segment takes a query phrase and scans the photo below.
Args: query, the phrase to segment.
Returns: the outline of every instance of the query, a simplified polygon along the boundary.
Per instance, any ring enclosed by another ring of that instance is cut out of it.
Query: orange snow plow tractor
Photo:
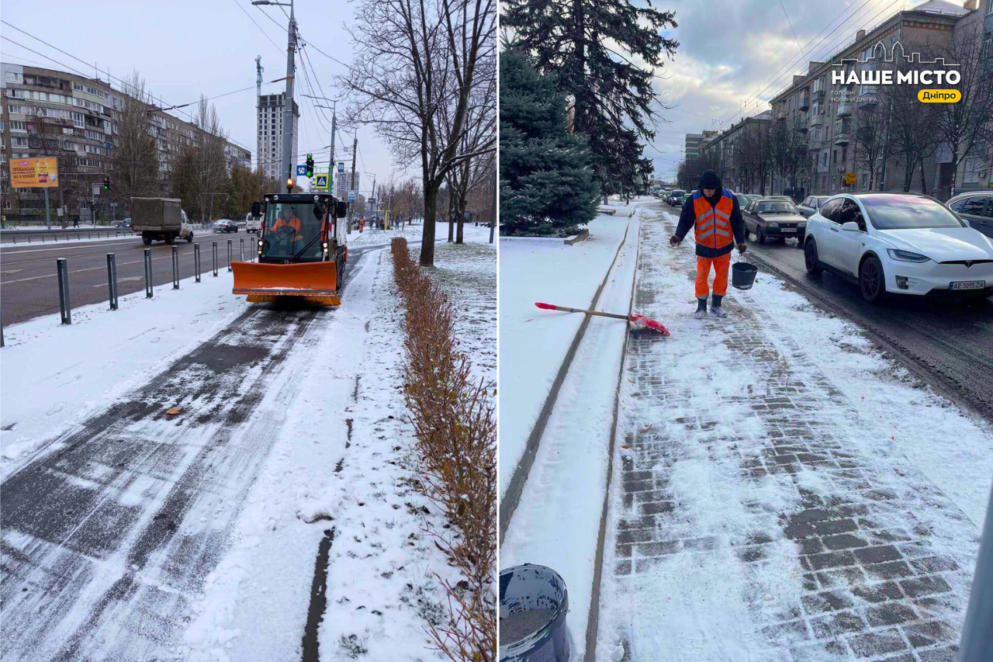
[[[348,205],[327,194],[272,194],[265,196],[265,208],[256,250],[257,262],[232,262],[235,295],[247,295],[249,302],[270,302],[282,297],[302,297],[311,302],[333,306],[340,305],[341,280],[347,259],[347,236],[344,219]],[[253,215],[259,210],[253,205]]]

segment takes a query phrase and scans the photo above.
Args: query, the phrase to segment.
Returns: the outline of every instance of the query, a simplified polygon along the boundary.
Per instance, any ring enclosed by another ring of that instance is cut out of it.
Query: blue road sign
[[[329,176],[326,174],[320,174],[316,176],[316,189],[328,189],[328,182]]]
[[[306,166],[304,165],[300,165],[296,166],[296,175],[300,177],[305,177],[306,175]]]

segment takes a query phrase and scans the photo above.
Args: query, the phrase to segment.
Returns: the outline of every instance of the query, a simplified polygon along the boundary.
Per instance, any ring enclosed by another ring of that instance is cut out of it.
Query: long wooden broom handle
[[[627,320],[630,318],[625,315],[603,312],[572,308],[563,306],[559,306],[555,305],[555,310],[576,313],[584,313],[592,315],[618,319]]]

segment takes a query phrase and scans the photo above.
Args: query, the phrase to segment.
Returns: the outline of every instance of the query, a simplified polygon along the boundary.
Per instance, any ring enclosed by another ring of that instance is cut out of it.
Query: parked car
[[[126,229],[131,229],[132,225],[132,221],[130,217],[129,217],[122,220],[117,223],[116,227]]]
[[[681,189],[674,189],[669,195],[667,199],[667,203],[672,206],[681,206],[683,203],[683,199],[686,195],[686,191]]]
[[[784,195],[778,196],[768,196],[763,199],[768,200],[787,201],[795,204],[792,198],[788,196]]]
[[[922,296],[974,296],[987,297],[993,295],[993,240],[977,231],[939,202],[925,195],[874,193],[870,194],[841,194],[830,199],[808,222],[805,246],[805,265],[808,272],[815,275],[825,268],[857,283],[864,300],[875,303],[894,293]]]
[[[735,197],[738,201],[739,205],[739,208],[743,211],[750,201],[747,195],[739,193],[735,193]]]
[[[747,234],[754,233],[758,243],[764,244],[767,238],[776,238],[785,243],[786,238],[797,238],[799,247],[803,246],[806,229],[806,220],[793,203],[781,200],[762,199],[751,202],[742,212]]]
[[[809,196],[801,202],[801,204],[797,206],[798,209],[805,218],[808,218],[818,211],[831,196]]]
[[[993,191],[977,191],[961,194],[950,199],[946,202],[946,206],[968,222],[970,226],[974,228],[988,237],[993,237]]]
[[[233,221],[229,219],[221,219],[213,223],[212,227],[213,233],[223,233],[238,232],[238,225]]]
[[[759,194],[746,194],[744,195],[748,198],[749,202],[756,200],[760,200],[764,198],[764,196]]]

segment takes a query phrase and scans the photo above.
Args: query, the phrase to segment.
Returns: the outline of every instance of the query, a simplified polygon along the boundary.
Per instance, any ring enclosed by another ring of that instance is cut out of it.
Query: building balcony
[[[819,89],[815,87],[812,92],[812,100],[823,100],[826,95],[826,91],[823,86]]]
[[[778,120],[786,120],[788,116],[788,112],[784,110],[782,110],[778,112],[777,117]]]
[[[844,101],[838,104],[836,115],[838,117],[849,117],[852,113],[852,105],[850,101]]]
[[[826,115],[820,114],[813,114],[810,118],[809,123],[809,127],[821,126],[826,124]]]
[[[808,126],[804,124],[800,123],[796,128],[796,131],[800,133],[807,133],[808,131]]]
[[[808,150],[813,152],[818,151],[827,147],[827,141],[822,138],[813,139],[813,138],[808,141]]]
[[[810,105],[810,94],[809,89],[803,89],[800,94],[798,105],[799,109],[805,111],[809,109]]]
[[[834,144],[841,146],[848,145],[850,142],[850,137],[849,132],[846,130],[842,132],[836,132],[834,138]]]

